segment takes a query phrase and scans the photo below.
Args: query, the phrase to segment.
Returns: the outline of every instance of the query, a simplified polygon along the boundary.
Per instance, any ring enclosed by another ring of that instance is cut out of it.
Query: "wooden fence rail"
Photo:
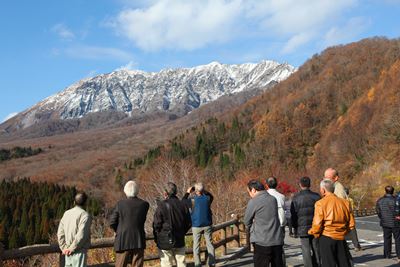
[[[242,242],[240,233],[244,231],[244,226],[238,219],[235,219],[213,226],[213,232],[222,231],[220,240],[214,243],[214,247],[216,248],[222,247],[222,256],[227,255],[227,244],[231,242],[236,242],[236,245],[239,249],[234,253],[229,255],[229,257],[225,257],[224,260],[230,260],[239,257],[248,251],[248,246],[247,248],[248,241]],[[63,267],[65,260],[57,244],[40,244],[27,246],[15,249],[5,250],[2,249],[2,245],[0,242],[0,267],[2,266],[3,261],[17,259],[26,258],[38,255],[52,254],[59,253],[59,265]],[[114,237],[110,238],[104,238],[92,240],[89,249],[110,248],[114,247]],[[159,259],[159,255],[145,255],[145,261],[146,261]],[[154,240],[154,236],[147,236],[145,240],[149,241]],[[186,254],[191,254],[193,253],[191,248],[186,248]],[[205,252],[205,258],[207,258],[207,253],[205,248],[201,248],[201,252]],[[191,235],[190,231],[186,236]],[[243,243],[244,247],[241,247],[241,243]]]
[[[377,213],[375,208],[369,208],[371,209],[363,208],[365,209],[354,210],[354,213],[355,217],[361,217],[365,216],[376,215]]]
[[[231,242],[236,242],[236,246],[240,248],[237,252],[231,255],[232,259],[237,257],[248,251],[250,246],[249,241],[249,237],[247,234],[242,248],[241,245],[241,237],[240,233],[244,231],[244,227],[238,218],[232,220],[213,226],[213,232],[221,231],[221,239],[214,244],[215,249],[216,248],[222,247],[222,256],[227,255],[227,244]],[[2,267],[4,260],[8,260],[26,258],[38,255],[51,254],[56,253],[60,255],[59,264],[63,267],[64,258],[57,244],[40,244],[23,247],[15,249],[5,250],[0,242],[0,267]],[[91,245],[89,249],[112,248],[114,244],[114,238],[103,238],[99,239],[91,240]],[[353,214],[357,217],[376,215],[376,209],[365,209],[355,210]],[[159,255],[146,255],[145,258],[146,261],[159,259]],[[154,240],[154,236],[147,236],[146,241]],[[187,247],[186,254],[192,254],[192,249]],[[206,249],[202,247],[201,251],[206,253]],[[187,236],[192,235],[189,232]]]

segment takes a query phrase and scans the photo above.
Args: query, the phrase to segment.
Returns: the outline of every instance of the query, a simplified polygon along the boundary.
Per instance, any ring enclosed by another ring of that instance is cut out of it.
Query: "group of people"
[[[185,242],[185,236],[191,228],[193,235],[193,252],[195,267],[201,266],[200,249],[200,242],[203,234],[206,242],[208,255],[208,266],[215,266],[215,252],[212,240],[212,219],[211,204],[213,200],[212,194],[205,190],[202,183],[197,183],[188,189],[182,199],[177,198],[177,186],[170,181],[164,187],[163,200],[158,201],[153,220],[153,229],[154,239],[158,247],[162,267],[172,267],[175,262],[178,267],[186,267],[185,258],[186,251]],[[115,233],[114,249],[116,257],[114,266],[123,266],[142,267],[144,262],[144,251],[146,247],[145,222],[150,205],[148,202],[138,197],[139,187],[135,181],[128,181],[123,188],[126,198],[118,202],[110,215],[109,224]],[[87,199],[86,194],[80,193],[75,196],[75,207],[65,212],[60,222],[57,234],[60,248],[65,257],[65,266],[86,266],[87,258],[86,252],[90,245],[90,228],[91,220],[89,215],[83,208]]]
[[[250,180],[247,185],[247,191],[251,198],[247,205],[243,221],[249,233],[254,252],[254,266],[285,266],[284,242],[285,226],[289,221],[294,231],[291,236],[300,238],[304,267],[321,267],[349,267],[354,264],[346,242],[346,236],[352,239],[356,250],[361,250],[356,233],[352,202],[344,187],[339,181],[339,174],[335,169],[329,168],[325,172],[320,184],[319,194],[310,190],[312,180],[308,177],[302,177],[299,181],[300,190],[285,207],[285,196],[277,191],[278,180],[274,177],[266,178],[265,185],[257,180]],[[180,267],[186,266],[185,259],[185,236],[191,228],[193,235],[193,251],[195,267],[201,266],[200,251],[200,241],[203,234],[206,242],[208,254],[208,266],[215,266],[215,253],[212,241],[212,219],[211,204],[214,196],[205,190],[202,183],[197,183],[188,189],[182,199],[177,198],[177,186],[170,181],[164,188],[164,199],[158,201],[153,220],[153,235],[159,251],[162,267],[176,265]],[[150,204],[137,197],[140,189],[135,181],[129,181],[125,184],[124,192],[128,198],[118,201],[109,219],[110,226],[115,232],[114,248],[116,256],[115,266],[143,266],[146,239],[144,227]],[[80,193],[75,196],[75,207],[65,212],[60,222],[57,235],[61,251],[66,257],[65,266],[86,266],[86,252],[90,245],[90,230],[91,218],[83,208],[87,199],[86,194]],[[378,200],[376,208],[384,234],[384,257],[391,257],[392,234],[395,240],[397,257],[400,264],[400,194],[396,201],[393,187],[387,185],[384,196]]]
[[[254,266],[258,267],[277,266],[285,266],[285,257],[283,248],[284,240],[284,221],[281,216],[284,215],[289,227],[290,236],[300,238],[304,266],[309,267],[349,267],[354,265],[346,240],[346,236],[352,240],[356,251],[363,250],[358,241],[353,212],[353,202],[344,186],[339,181],[339,173],[334,168],[329,168],[324,173],[324,177],[320,182],[319,194],[310,190],[311,182],[310,177],[302,177],[299,181],[300,191],[289,201],[275,189],[277,184],[276,178],[271,177],[266,180],[267,191],[263,184],[256,180],[251,180],[247,185],[247,190],[251,198],[247,206],[244,219],[245,226],[250,232],[250,241],[253,245],[254,251]],[[397,198],[393,194],[395,189],[388,185],[385,189],[386,195],[377,201],[377,212],[380,219],[384,234],[384,258],[391,258],[392,234],[395,240],[397,260],[400,264],[400,193]]]

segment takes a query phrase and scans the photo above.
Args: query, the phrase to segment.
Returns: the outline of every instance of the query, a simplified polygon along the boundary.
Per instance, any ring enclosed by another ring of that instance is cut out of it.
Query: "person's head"
[[[321,196],[324,196],[329,193],[333,193],[334,191],[334,182],[332,180],[328,179],[323,179],[320,184],[320,192]]]
[[[267,178],[266,181],[266,185],[267,183],[268,188],[272,189],[276,189],[276,188],[278,185],[277,179],[276,178],[272,176],[272,177]]]
[[[339,175],[338,171],[332,168],[327,168],[329,169],[326,169],[324,173],[324,177],[325,179],[329,179],[334,182],[335,182],[339,179]]]
[[[177,192],[177,188],[176,184],[172,183],[173,182],[169,182],[166,184],[165,191],[165,196],[166,198],[174,196],[176,196]]]
[[[139,187],[135,181],[130,180],[130,181],[127,182],[124,187],[124,191],[125,195],[129,198],[130,197],[136,197],[139,192]]]
[[[309,189],[311,185],[311,181],[309,177],[305,176],[303,177],[301,177],[299,183],[300,187],[302,190],[307,189]]]
[[[81,206],[81,207],[85,205],[87,200],[87,195],[83,192],[81,193],[77,193],[74,199],[75,203],[75,205],[80,206]]]
[[[195,183],[194,187],[195,189],[195,193],[198,195],[202,194],[204,190],[204,186],[203,183],[199,182],[197,182],[198,183]]]
[[[265,188],[263,184],[259,181],[255,180],[250,180],[247,185],[247,190],[251,198],[252,198],[259,192],[265,190]]]
[[[385,187],[385,193],[388,194],[393,195],[394,193],[394,188],[391,186],[389,185]]]

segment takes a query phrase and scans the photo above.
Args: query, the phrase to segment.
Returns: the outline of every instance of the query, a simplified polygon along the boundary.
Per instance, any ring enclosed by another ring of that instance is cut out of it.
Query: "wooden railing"
[[[366,208],[362,209],[354,210],[354,216],[356,217],[360,217],[367,216],[376,215],[377,213],[375,208],[371,208],[369,209]]]
[[[217,257],[217,261],[228,261],[240,257],[248,251],[249,243],[247,235],[240,233],[245,233],[244,226],[237,218],[229,221],[213,226],[213,233],[221,230],[220,240],[214,243],[215,249],[222,247],[221,255]],[[6,250],[2,250],[2,246],[0,242],[0,267],[2,266],[3,261],[17,259],[23,259],[38,255],[53,254],[59,254],[59,265],[64,266],[65,259],[60,250],[57,244],[41,244],[28,246],[15,249]],[[103,238],[99,239],[91,240],[91,245],[89,249],[112,248],[114,244],[114,238]],[[235,252],[228,255],[228,248],[227,244],[231,242],[236,242],[236,248]],[[159,259],[159,255],[145,255],[145,261],[155,260]],[[186,248],[186,254],[193,254],[192,248]],[[205,253],[205,258],[207,258],[207,252],[206,248],[201,248],[201,253]],[[154,240],[154,236],[147,236],[145,240],[149,241]],[[192,235],[189,232],[187,236]]]

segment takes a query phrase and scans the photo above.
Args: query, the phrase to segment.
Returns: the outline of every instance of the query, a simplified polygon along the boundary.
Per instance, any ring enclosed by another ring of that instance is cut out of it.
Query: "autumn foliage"
[[[304,175],[309,175],[315,183],[322,178],[323,170],[332,166],[338,169],[343,182],[351,191],[355,199],[363,199],[365,205],[372,205],[376,198],[383,193],[382,189],[385,182],[389,181],[400,189],[399,175],[400,165],[399,159],[400,129],[399,111],[400,99],[400,41],[381,38],[373,38],[342,46],[332,47],[308,60],[297,72],[283,82],[234,110],[221,116],[212,118],[176,137],[163,147],[159,156],[141,167],[157,169],[157,163],[159,159],[175,161],[190,159],[208,180],[223,179],[226,184],[231,184],[242,171],[257,173],[257,176],[248,178],[265,178],[271,174],[279,178],[285,191],[295,190],[298,178]],[[366,182],[372,174],[376,176],[373,183]],[[367,197],[361,196],[363,191],[369,192]],[[376,169],[384,169],[383,173],[377,173]]]

